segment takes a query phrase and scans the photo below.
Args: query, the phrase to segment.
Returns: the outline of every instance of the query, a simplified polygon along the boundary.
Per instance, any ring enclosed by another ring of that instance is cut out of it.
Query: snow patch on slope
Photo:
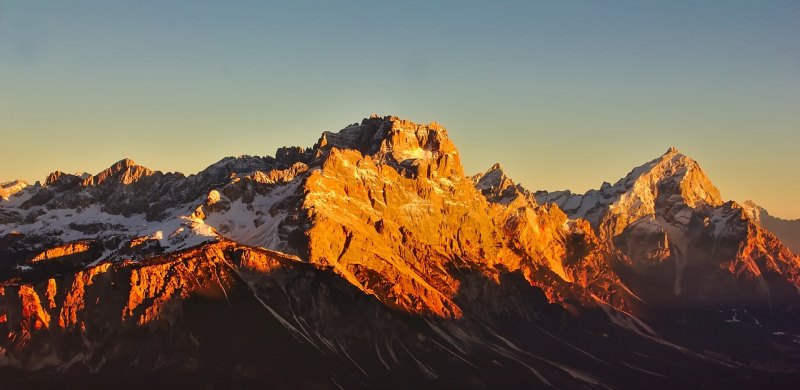
[[[222,236],[245,245],[265,248],[278,251],[285,251],[288,245],[285,241],[281,240],[278,233],[281,224],[289,214],[286,210],[275,210],[274,206],[296,191],[301,181],[297,180],[287,185],[277,187],[265,195],[257,195],[252,202],[246,203],[241,199],[231,202],[226,210],[218,212],[211,212],[207,214],[205,220],[198,221],[211,228]],[[220,194],[216,193],[215,198],[219,201]]]

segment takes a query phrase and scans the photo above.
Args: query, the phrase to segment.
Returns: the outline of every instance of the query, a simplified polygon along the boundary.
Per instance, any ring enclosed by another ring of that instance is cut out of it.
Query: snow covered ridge
[[[705,175],[697,162],[671,147],[664,155],[632,170],[628,175],[620,179],[613,185],[605,183],[598,190],[590,190],[584,194],[574,194],[569,191],[558,191],[554,192],[538,191],[535,196],[540,203],[556,203],[573,218],[585,218],[597,226],[605,210],[615,210],[636,211],[635,218],[655,211],[657,197],[665,199],[671,196],[679,197],[681,201],[692,207],[702,203],[714,206],[720,205],[722,201],[718,190]]]
[[[313,148],[279,148],[274,157],[245,156],[224,158],[198,173],[189,176],[179,173],[154,171],[125,158],[96,174],[72,174],[56,171],[48,175],[44,183],[32,186],[22,181],[5,182],[0,188],[0,237],[14,237],[12,244],[0,250],[27,257],[50,246],[90,239],[103,241],[104,252],[94,262],[120,258],[139,258],[198,245],[224,236],[250,245],[290,251],[286,244],[286,237],[295,227],[281,223],[291,212],[280,209],[282,202],[302,191],[302,181],[310,167],[321,165],[330,148],[357,149],[388,164],[412,166],[414,160],[429,159],[455,151],[443,128],[435,124],[424,126],[392,117],[372,116],[358,125],[349,126],[337,133],[325,132]],[[419,169],[414,165],[412,175]],[[131,247],[142,247],[138,252]]]
[[[628,264],[635,274],[663,281],[663,290],[641,293],[653,300],[673,302],[703,298],[729,304],[761,299],[772,299],[780,288],[771,285],[766,280],[776,277],[796,285],[800,279],[797,258],[771,233],[760,228],[756,212],[750,207],[723,201],[718,191],[696,161],[682,154],[676,148],[670,148],[664,155],[632,170],[629,174],[612,185],[606,183],[599,189],[589,191],[582,195],[565,191],[551,192],[539,191],[535,195],[538,202],[556,204],[572,218],[588,220],[610,247],[624,255],[623,262]],[[721,286],[695,280],[693,274],[710,271],[731,275],[744,275],[758,281],[752,286],[749,298],[720,292]],[[669,280],[669,293],[664,294]]]
[[[291,165],[282,171],[280,163],[274,160],[245,156],[236,159],[226,158],[196,175],[164,174],[140,168],[130,160],[123,160],[100,174],[78,181],[74,175],[56,174],[43,186],[25,188],[0,203],[0,237],[13,237],[11,245],[0,250],[28,257],[47,248],[84,240],[92,240],[100,244],[104,251],[92,257],[89,266],[108,260],[138,259],[192,247],[228,236],[243,243],[275,249],[284,249],[275,238],[280,217],[270,214],[270,207],[282,200],[288,187],[291,192],[297,189],[299,180],[287,185],[294,178],[290,175],[306,171]]]

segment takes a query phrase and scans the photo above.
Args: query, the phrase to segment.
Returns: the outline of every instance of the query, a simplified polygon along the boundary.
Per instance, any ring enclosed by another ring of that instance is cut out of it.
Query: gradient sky
[[[581,192],[625,175],[631,168],[661,155],[671,144],[699,161],[726,199],[752,199],[783,218],[800,218],[800,21],[800,4],[796,1],[521,1],[517,2],[405,1],[392,5],[371,1],[280,2],[250,1],[60,1],[0,0],[0,179],[42,180],[52,170],[97,172],[125,156],[153,169],[194,173],[227,155],[272,155],[279,145],[312,146],[323,130],[337,130],[372,113],[393,114],[419,122],[436,121],[446,126],[460,150],[468,173],[480,172],[499,160],[511,176],[530,189],[570,189]]]

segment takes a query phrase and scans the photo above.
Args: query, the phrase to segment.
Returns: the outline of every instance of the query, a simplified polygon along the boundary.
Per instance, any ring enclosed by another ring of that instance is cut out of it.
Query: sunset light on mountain
[[[0,1],[0,351],[0,389],[761,389],[794,389],[800,386],[800,155],[800,49],[800,5],[787,1],[743,2],[397,2],[280,3],[244,1]]]

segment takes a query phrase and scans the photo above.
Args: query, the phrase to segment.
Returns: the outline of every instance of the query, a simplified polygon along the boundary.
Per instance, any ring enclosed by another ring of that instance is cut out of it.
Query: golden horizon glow
[[[479,172],[500,161],[512,177],[530,189],[585,191],[616,180],[673,145],[700,163],[726,199],[754,201],[781,218],[800,218],[800,155],[796,150],[800,140],[800,52],[796,44],[800,6],[791,2],[745,3],[680,1],[658,4],[477,3],[377,4],[350,1],[312,5],[242,3],[224,6],[209,2],[134,3],[115,1],[84,3],[5,1],[0,6],[0,180],[42,180],[51,170],[96,172],[127,156],[152,169],[194,173],[228,155],[270,155],[281,145],[311,146],[324,130],[335,131],[374,112],[426,123],[436,121],[448,128],[469,174]],[[350,24],[354,15],[388,15]]]

